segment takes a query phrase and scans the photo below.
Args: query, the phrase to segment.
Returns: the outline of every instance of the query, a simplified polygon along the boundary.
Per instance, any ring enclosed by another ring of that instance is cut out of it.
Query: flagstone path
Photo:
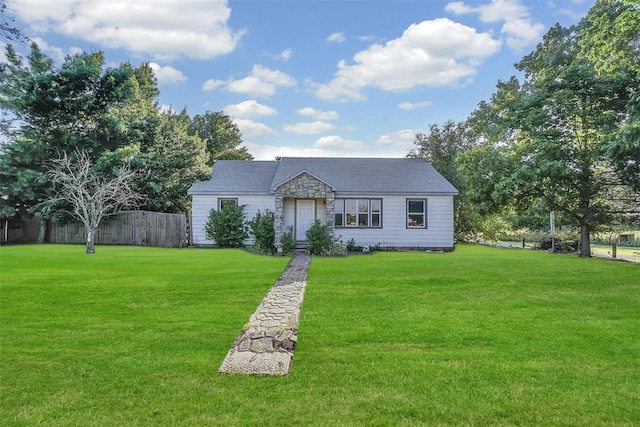
[[[285,376],[289,373],[297,340],[297,330],[311,256],[305,253],[296,252],[285,270],[270,290],[233,343],[218,372],[228,374],[273,375]]]

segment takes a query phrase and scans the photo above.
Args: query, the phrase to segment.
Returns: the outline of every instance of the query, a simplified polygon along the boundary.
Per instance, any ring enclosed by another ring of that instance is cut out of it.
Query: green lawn
[[[96,255],[85,255],[81,246],[38,246],[0,247],[0,425],[578,425],[640,425],[640,265],[536,252],[461,245],[453,254],[382,253],[344,258],[313,258],[292,371],[288,377],[219,376],[216,372],[232,341],[284,267],[288,259],[255,256],[241,251],[98,246]]]
[[[617,257],[627,257],[633,261],[640,262],[640,247],[633,247],[617,246]],[[612,253],[612,245],[592,245],[591,250],[592,254],[597,255],[606,255],[611,257]]]

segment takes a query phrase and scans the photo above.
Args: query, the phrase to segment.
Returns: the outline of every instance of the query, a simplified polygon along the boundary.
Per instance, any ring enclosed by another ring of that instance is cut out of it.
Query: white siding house
[[[403,248],[449,250],[454,249],[453,208],[453,197],[458,191],[428,163],[420,159],[283,158],[276,161],[218,161],[213,168],[210,180],[197,182],[188,190],[193,199],[192,222],[192,238],[195,245],[209,245],[214,243],[206,237],[204,227],[211,209],[219,209],[224,202],[244,205],[247,219],[253,218],[258,211],[270,210],[275,213],[276,240],[291,227],[296,241],[304,243],[306,230],[316,219],[326,224],[331,232],[345,244],[352,239],[360,246],[378,246],[382,248]]]
[[[248,219],[253,218],[259,210],[264,211],[268,209],[273,212],[275,211],[274,197],[262,195],[248,195],[236,194],[220,196],[210,195],[194,194],[192,197],[192,212],[191,216],[192,238],[192,243],[196,245],[212,245],[215,243],[206,237],[205,226],[210,212],[212,208],[219,209],[221,200],[233,200],[240,205],[245,205],[245,213]],[[252,239],[248,239],[246,243],[251,243]]]

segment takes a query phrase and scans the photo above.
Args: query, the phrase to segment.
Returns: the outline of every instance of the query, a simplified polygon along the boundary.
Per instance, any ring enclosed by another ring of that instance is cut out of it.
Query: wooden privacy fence
[[[144,211],[123,211],[114,216],[102,221],[95,237],[95,244],[120,245],[133,245],[163,247],[183,247],[188,245],[186,215]],[[81,244],[85,242],[86,236],[86,228],[80,223],[72,223],[64,225],[58,225],[50,222],[47,227],[46,241],[50,243],[74,243]],[[37,221],[23,221],[23,230],[30,230],[35,226],[37,239]],[[23,235],[19,240],[23,242],[36,242],[30,236]]]
[[[2,219],[0,222],[0,241],[2,244],[9,243],[30,243],[37,242],[38,237],[39,225],[38,221],[34,219],[24,220],[25,221],[15,220],[8,220]]]

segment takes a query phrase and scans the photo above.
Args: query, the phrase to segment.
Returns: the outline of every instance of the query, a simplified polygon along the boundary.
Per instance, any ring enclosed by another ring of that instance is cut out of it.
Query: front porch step
[[[306,249],[310,246],[309,245],[308,241],[296,241],[296,249]]]

